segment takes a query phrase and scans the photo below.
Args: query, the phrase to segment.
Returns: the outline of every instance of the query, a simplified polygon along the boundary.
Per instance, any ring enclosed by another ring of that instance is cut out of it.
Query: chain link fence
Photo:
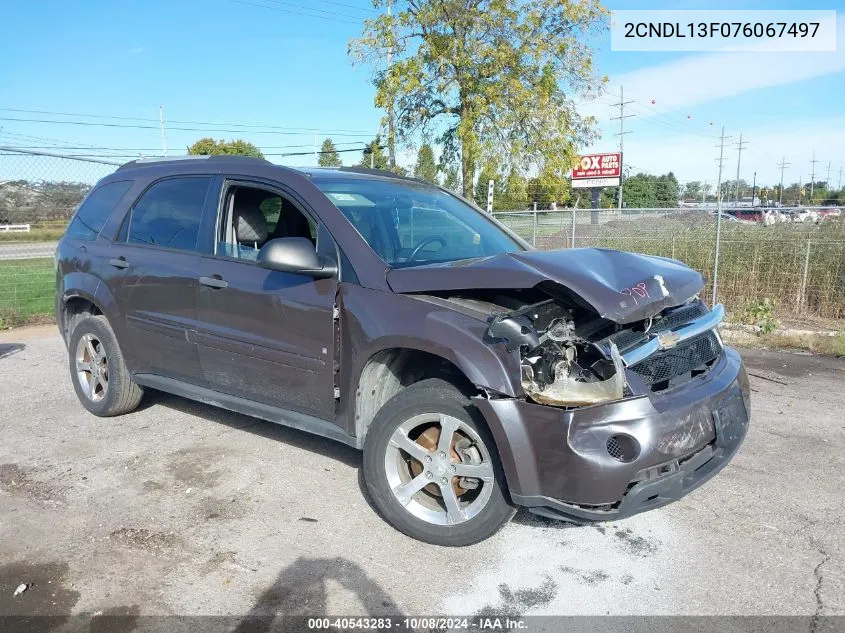
[[[772,222],[749,222],[725,215],[719,243],[718,298],[731,312],[767,298],[775,301],[779,314],[802,317],[845,318],[845,215],[821,217],[818,213],[797,209],[780,211]],[[51,316],[53,311],[55,274],[52,255],[70,216],[92,185],[117,167],[111,162],[0,148],[0,327]],[[698,270],[712,283],[716,242],[716,215],[705,209],[582,209],[563,208],[548,210],[494,211],[495,217],[538,248],[606,247],[679,259]],[[546,198],[555,196],[544,190]]]
[[[58,240],[64,232],[69,218],[92,186],[101,178],[114,171],[116,165],[110,162],[59,156],[44,152],[16,151],[11,148],[0,148],[0,328],[51,315],[54,310],[55,271],[52,258]]]
[[[811,316],[834,319],[845,319],[845,214],[822,215],[800,209],[780,210],[778,220],[755,222],[724,215],[719,240],[718,301],[725,303],[729,311],[736,311],[767,298],[774,301],[780,314],[792,316]],[[599,247],[623,250],[678,259],[703,273],[708,281],[707,297],[711,298],[716,248],[716,214],[704,209],[675,209],[569,209],[544,211],[494,212],[494,216],[522,237],[540,249],[580,247]]]

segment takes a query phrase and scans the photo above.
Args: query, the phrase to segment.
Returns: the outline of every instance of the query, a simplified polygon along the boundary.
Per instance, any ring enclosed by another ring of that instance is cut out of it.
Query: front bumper
[[[474,400],[492,430],[502,462],[512,500],[538,514],[556,518],[596,521],[619,519],[671,503],[707,481],[733,458],[746,435],[749,416],[749,385],[741,359],[735,350],[727,347],[708,372],[675,389],[655,394],[643,388],[637,397],[568,411],[515,399],[479,399]],[[623,461],[611,455],[608,442],[612,436],[623,436],[637,449]],[[629,383],[636,386],[637,380],[629,374]]]

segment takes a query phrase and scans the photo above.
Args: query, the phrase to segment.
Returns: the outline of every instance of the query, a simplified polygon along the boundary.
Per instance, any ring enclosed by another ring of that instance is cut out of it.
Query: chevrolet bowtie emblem
[[[680,334],[673,332],[666,332],[668,333],[658,334],[657,337],[658,345],[661,350],[664,350],[672,348],[676,346],[680,339]]]

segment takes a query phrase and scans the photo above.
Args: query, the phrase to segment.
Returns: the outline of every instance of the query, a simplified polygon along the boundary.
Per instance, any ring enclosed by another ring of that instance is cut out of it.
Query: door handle
[[[120,256],[122,257],[117,258],[113,258],[109,260],[109,264],[117,268],[122,269],[128,268],[129,264],[124,257]]]
[[[209,277],[203,276],[199,278],[199,283],[212,288],[219,289],[228,287],[228,283],[224,280],[218,275],[214,275]]]

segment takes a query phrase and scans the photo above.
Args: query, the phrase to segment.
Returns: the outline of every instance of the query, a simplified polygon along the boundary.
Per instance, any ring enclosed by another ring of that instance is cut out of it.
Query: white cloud
[[[845,70],[845,28],[845,18],[839,13],[837,23],[837,40],[841,43],[837,52],[743,52],[713,53],[685,57],[662,64],[612,76],[608,89],[614,100],[620,86],[624,86],[626,96],[646,103],[652,99],[656,101],[656,112],[671,112],[705,102],[732,97],[759,89],[783,85],[840,72]],[[606,116],[608,99],[583,105],[582,112],[601,117]]]
[[[139,47],[134,47],[129,49],[127,52],[130,54],[141,54],[146,52],[148,47],[144,46],[137,46]]]
[[[783,124],[744,129],[743,134],[748,143],[742,155],[740,177],[750,182],[757,171],[757,182],[772,185],[780,180],[780,172],[777,164],[784,156],[791,166],[785,171],[784,182],[809,182],[812,156],[816,152],[816,180],[826,179],[827,163],[831,162],[831,181],[838,182],[839,168],[843,166],[843,159],[837,148],[845,146],[845,116],[816,120],[798,120]],[[638,138],[636,142],[626,144],[625,163],[636,171],[643,170],[657,175],[672,170],[680,180],[706,180],[715,184],[718,174],[718,138],[698,135],[668,134],[660,138]],[[733,180],[736,175],[737,150],[734,144],[738,139],[735,135],[726,147],[723,179]],[[592,149],[596,151],[607,149],[600,145]]]

